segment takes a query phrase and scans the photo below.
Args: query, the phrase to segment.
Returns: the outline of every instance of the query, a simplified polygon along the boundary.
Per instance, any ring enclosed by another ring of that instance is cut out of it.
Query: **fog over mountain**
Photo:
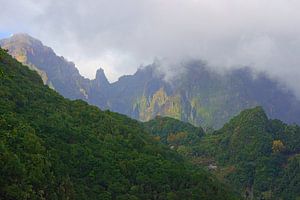
[[[46,44],[54,48],[60,55],[64,55],[68,59],[74,61],[83,75],[91,78],[95,77],[96,69],[100,66],[104,68],[110,81],[115,81],[120,75],[134,73],[137,67],[151,63],[156,58],[163,59],[161,66],[163,72],[182,72],[181,64],[182,60],[195,59],[205,60],[209,66],[220,69],[245,66],[249,66],[259,71],[265,71],[271,76],[277,78],[294,90],[299,98],[300,89],[297,83],[300,72],[299,64],[300,42],[300,29],[298,25],[300,20],[300,2],[295,0],[257,0],[247,1],[229,0],[132,0],[125,1],[117,0],[83,0],[74,1],[68,0],[55,2],[48,0],[41,1],[33,0],[10,1],[0,0],[1,9],[0,16],[0,33],[7,33],[26,32],[42,40]]]

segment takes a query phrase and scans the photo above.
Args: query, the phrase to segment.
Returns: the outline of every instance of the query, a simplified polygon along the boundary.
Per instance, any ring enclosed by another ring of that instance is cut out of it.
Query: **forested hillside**
[[[296,125],[289,125],[285,124],[279,120],[269,120],[261,107],[257,107],[243,111],[220,129],[214,132],[203,134],[199,129],[188,124],[181,122],[173,123],[178,120],[166,118],[157,118],[145,123],[148,128],[164,142],[181,154],[184,155],[198,165],[205,166],[218,176],[218,178],[227,182],[244,196],[250,199],[276,199],[293,200],[300,199],[300,127]],[[192,137],[196,139],[189,140]],[[163,139],[167,136],[167,140]]]
[[[144,123],[144,125],[147,131],[154,135],[156,140],[160,141],[165,144],[166,144],[171,148],[182,154],[187,156],[191,155],[193,151],[193,147],[198,145],[201,141],[203,136],[205,135],[204,130],[200,127],[196,127],[186,122],[179,121],[179,120],[168,117],[162,117],[158,116],[154,119]]]
[[[158,143],[152,136],[145,131],[140,123],[125,116],[107,111],[100,111],[97,107],[91,106],[81,100],[73,101],[65,99],[56,92],[43,85],[42,81],[36,72],[30,70],[9,56],[4,50],[0,50],[0,67],[1,71],[0,90],[0,199],[7,199],[234,199],[233,194],[223,185],[207,172],[191,165],[175,152]]]

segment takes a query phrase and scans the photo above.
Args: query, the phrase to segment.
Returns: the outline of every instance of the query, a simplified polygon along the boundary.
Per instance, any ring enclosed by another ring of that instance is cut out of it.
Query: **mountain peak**
[[[99,79],[105,78],[106,80],[106,76],[103,68],[100,67],[96,72],[96,77],[95,78],[96,80]]]
[[[245,116],[249,117],[252,116],[261,117],[265,119],[269,119],[268,118],[264,110],[261,106],[256,106],[256,107],[248,109],[245,110],[240,113],[240,116]]]
[[[104,70],[100,67],[97,71],[96,74],[96,76],[94,80],[95,81],[97,85],[101,86],[105,85],[109,85],[109,83],[105,74]]]
[[[247,109],[243,111],[239,114],[230,120],[231,121],[224,126],[225,127],[245,127],[243,126],[252,127],[266,127],[268,124],[269,119],[268,119],[267,115],[264,110],[261,106],[258,106],[253,108]]]
[[[12,57],[18,58],[16,59],[24,64],[25,64],[28,56],[28,54],[34,54],[38,53],[39,54],[42,52],[54,54],[53,50],[50,47],[44,46],[42,42],[26,33],[17,33],[8,38],[0,40],[0,46],[5,49],[9,50],[10,54],[14,56]]]
[[[33,38],[33,37],[26,33],[14,33],[16,34],[11,34],[13,35],[9,38]]]
[[[96,76],[99,74],[104,74],[104,69],[100,67],[100,68],[97,69]]]
[[[6,39],[3,39],[3,41],[10,42],[10,43],[14,43],[30,45],[37,44],[42,45],[42,42],[39,40],[33,37],[26,33],[18,33],[14,34],[10,37]]]

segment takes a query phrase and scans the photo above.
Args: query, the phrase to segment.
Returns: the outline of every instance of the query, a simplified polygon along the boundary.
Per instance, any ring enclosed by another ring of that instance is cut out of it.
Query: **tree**
[[[0,77],[1,79],[4,75],[4,73],[2,69],[0,67]]]
[[[273,153],[278,153],[282,152],[285,148],[285,147],[282,141],[280,140],[274,140],[272,145],[272,149]]]

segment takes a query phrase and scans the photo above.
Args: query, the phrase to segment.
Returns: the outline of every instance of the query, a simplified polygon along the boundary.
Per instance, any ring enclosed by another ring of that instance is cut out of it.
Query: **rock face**
[[[105,88],[109,86],[109,83],[106,77],[103,69],[101,68],[99,69],[98,69],[96,73],[96,77],[94,81],[95,85],[95,87],[102,88],[100,89]]]
[[[300,103],[296,98],[293,93],[280,87],[276,81],[270,79],[262,73],[253,78],[253,74],[250,69],[245,68],[231,71],[221,74],[211,71],[202,62],[192,62],[184,64],[184,72],[171,80],[165,81],[164,75],[158,73],[158,67],[154,64],[140,69],[134,74],[121,77],[118,81],[110,84],[107,80],[103,70],[99,68],[95,80],[88,80],[81,76],[73,63],[67,61],[62,57],[58,57],[51,48],[45,46],[39,41],[25,34],[18,34],[0,41],[0,45],[10,51],[8,52],[21,62],[38,71],[45,83],[56,90],[64,96],[73,99],[82,99],[103,109],[109,109],[143,121],[149,120],[158,115],[171,117],[206,127],[212,127],[216,128],[220,127],[232,117],[244,109],[259,105],[261,105],[271,118],[277,118],[290,123],[295,122],[300,124]]]
[[[185,72],[173,80],[168,82],[164,81],[163,77],[156,77],[155,66],[149,66],[145,69],[139,70],[136,74],[122,78],[117,82],[112,85],[117,88],[123,88],[121,91],[124,98],[128,93],[130,97],[126,97],[125,105],[116,110],[117,103],[114,97],[109,98],[112,103],[110,108],[117,111],[131,116],[144,121],[154,118],[156,115],[167,116],[189,122],[195,125],[201,125],[205,127],[212,127],[216,128],[220,127],[232,117],[244,109],[260,105],[265,109],[269,117],[282,119],[286,122],[293,122],[300,123],[299,119],[300,113],[300,103],[292,93],[280,87],[275,81],[271,80],[263,74],[257,75],[254,79],[251,71],[246,68],[228,72],[222,75],[208,70],[202,63],[188,63]]]
[[[10,54],[20,62],[28,66],[32,69],[38,71],[42,78],[44,83],[48,85],[57,91],[64,96],[71,99],[83,99],[87,100],[89,95],[88,93],[93,81],[86,79],[80,75],[78,70],[73,63],[68,61],[63,57],[57,56],[52,49],[43,45],[42,42],[26,34],[16,34],[11,37],[0,41],[1,47],[8,50]],[[95,87],[99,87],[99,84],[93,84]],[[99,83],[103,81],[98,79]],[[106,77],[104,81],[107,81]],[[101,76],[98,78],[102,78]]]
[[[14,34],[11,38],[5,39],[0,42],[2,48],[9,50],[9,53],[20,62],[30,67],[28,68],[38,71],[41,76],[42,71],[42,78],[44,83],[55,89],[63,95],[71,95],[70,99],[72,97],[76,98],[75,94],[71,94],[75,89],[73,84],[76,72],[78,72],[73,63],[68,62],[62,57],[56,56],[52,49],[43,45],[39,40],[37,40],[26,34]]]

